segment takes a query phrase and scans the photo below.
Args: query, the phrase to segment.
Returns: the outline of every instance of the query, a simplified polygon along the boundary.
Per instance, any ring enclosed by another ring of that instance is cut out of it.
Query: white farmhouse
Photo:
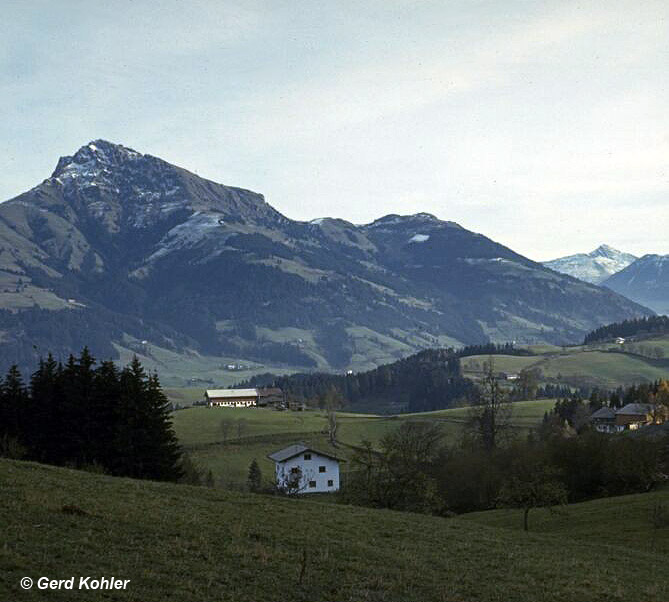
[[[301,443],[292,445],[269,455],[268,458],[274,461],[276,466],[276,484],[281,489],[290,489],[296,493],[337,492],[340,486],[339,465],[341,460],[330,454],[318,451]]]

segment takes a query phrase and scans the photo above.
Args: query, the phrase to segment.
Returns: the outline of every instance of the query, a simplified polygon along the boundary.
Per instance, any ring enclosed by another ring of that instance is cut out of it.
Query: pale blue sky
[[[361,223],[388,213],[428,212],[483,233],[536,260],[590,250],[604,242],[633,253],[669,253],[669,1],[607,2],[474,1],[284,2],[64,1],[0,0],[0,200],[8,199],[49,177],[60,155],[70,154],[91,139],[105,138],[160,157],[218,182],[256,190],[288,217],[305,220],[330,215]]]

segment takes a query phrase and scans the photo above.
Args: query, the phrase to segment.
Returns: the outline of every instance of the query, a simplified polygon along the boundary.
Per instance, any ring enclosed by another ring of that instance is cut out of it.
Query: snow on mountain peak
[[[609,277],[625,268],[637,259],[634,255],[622,252],[606,244],[602,244],[592,252],[572,255],[545,262],[544,265],[559,272],[567,274],[593,284],[599,284]]]
[[[120,165],[127,161],[135,160],[143,156],[132,149],[103,140],[99,139],[90,142],[78,149],[74,155],[61,157],[52,176],[54,178],[58,177],[62,180],[67,180],[71,178],[90,178],[98,175],[106,169],[112,168]]]

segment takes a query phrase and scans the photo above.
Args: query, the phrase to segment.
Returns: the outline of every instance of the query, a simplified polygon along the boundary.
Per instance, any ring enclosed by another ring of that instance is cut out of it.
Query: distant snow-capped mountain
[[[634,255],[622,252],[607,245],[603,244],[590,253],[577,254],[544,262],[545,266],[561,273],[568,274],[581,280],[595,284],[599,284],[614,274],[622,270],[632,263],[637,259]]]
[[[669,255],[648,254],[638,259],[623,270],[613,275],[601,284],[662,314],[669,314]]]

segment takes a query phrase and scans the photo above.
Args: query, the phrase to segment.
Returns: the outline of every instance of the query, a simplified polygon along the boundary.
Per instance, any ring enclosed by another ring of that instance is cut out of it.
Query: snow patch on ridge
[[[203,213],[198,211],[194,213],[184,222],[174,227],[168,231],[158,244],[158,248],[148,259],[149,263],[174,251],[180,249],[189,248],[195,246],[213,235],[217,235],[221,228],[221,215],[217,213]],[[221,242],[225,242],[226,237],[222,237]]]
[[[416,235],[412,236],[409,242],[414,242],[418,243],[425,242],[429,240],[430,236],[425,234],[414,234]]]

